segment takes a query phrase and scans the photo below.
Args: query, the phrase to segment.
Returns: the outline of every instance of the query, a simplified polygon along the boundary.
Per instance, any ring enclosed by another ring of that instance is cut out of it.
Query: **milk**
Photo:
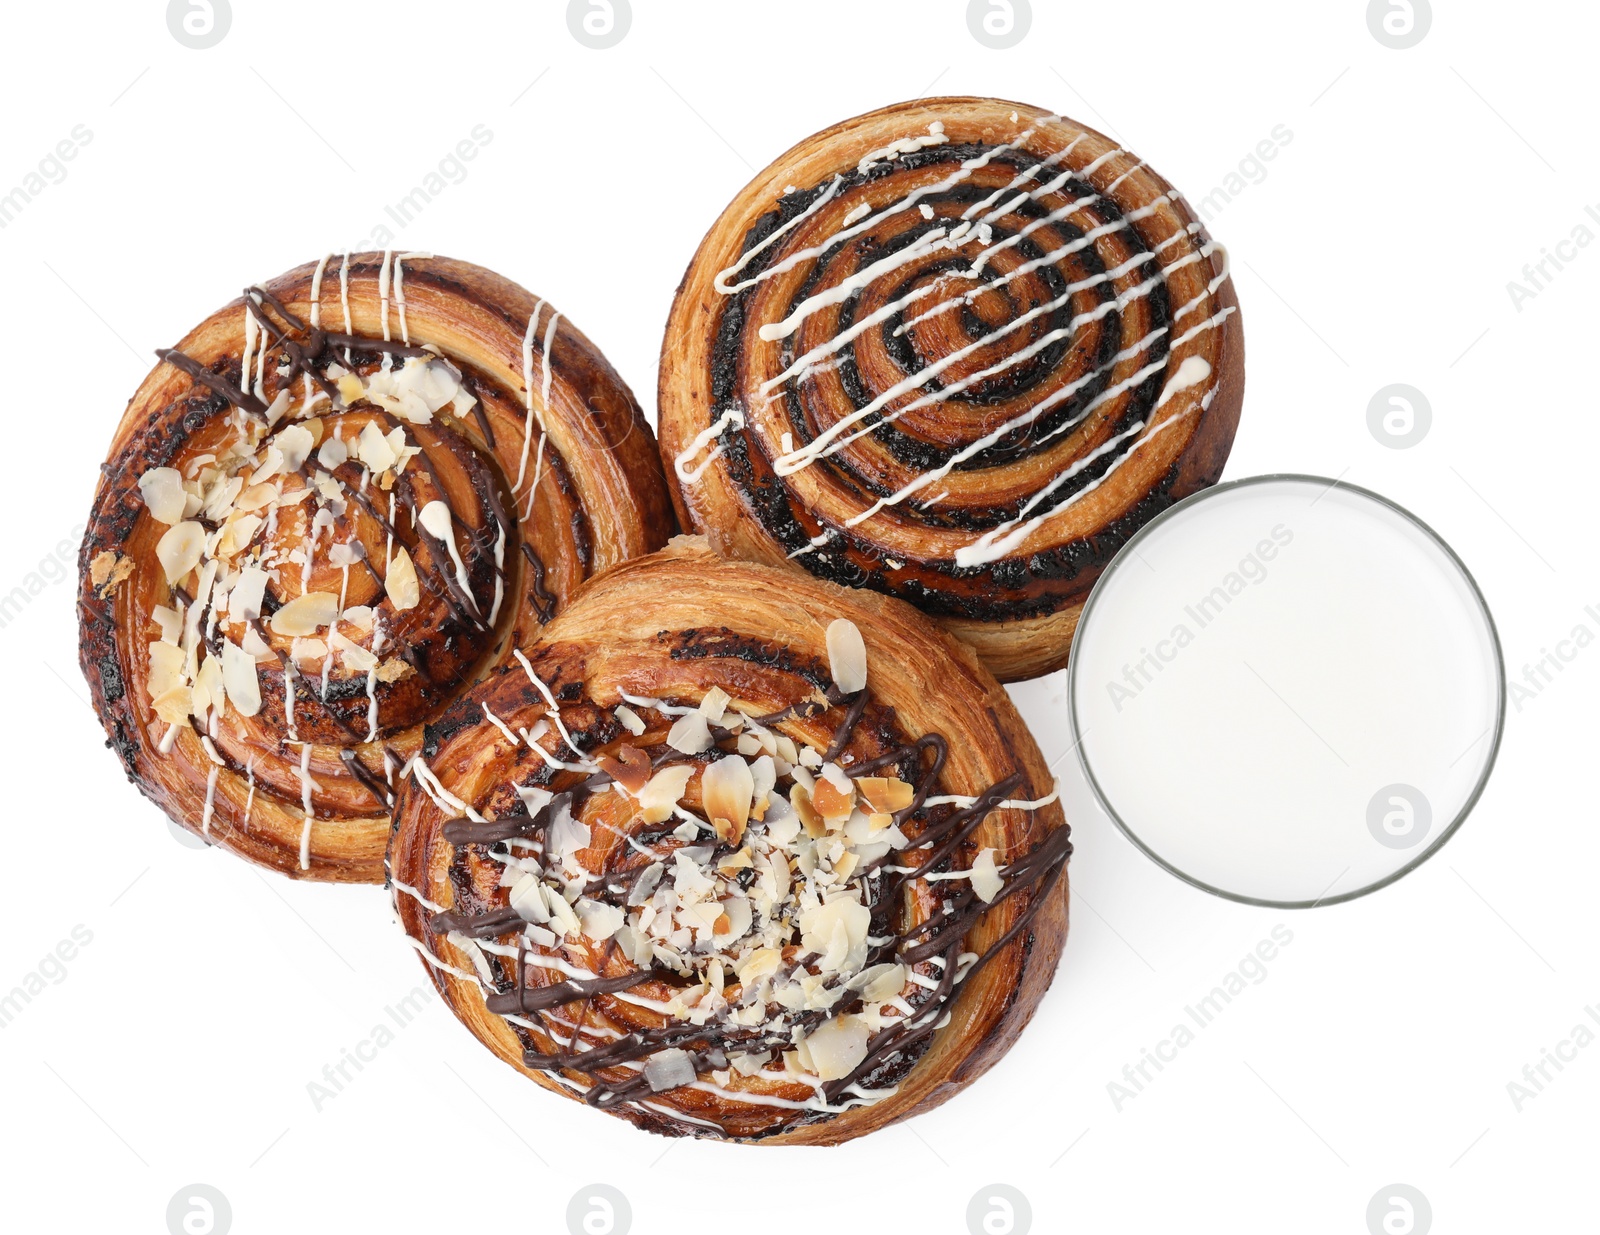
[[[1359,490],[1312,478],[1282,477],[1222,486],[1145,529],[1114,561],[1087,607],[1072,650],[1071,699],[1081,759],[1103,803],[1146,852],[1185,877],[1228,896],[1284,904],[1320,903],[1360,893],[1402,872],[1433,850],[1468,808],[1494,756],[1503,708],[1503,674],[1491,621],[1471,581],[1441,543],[1405,514]]]

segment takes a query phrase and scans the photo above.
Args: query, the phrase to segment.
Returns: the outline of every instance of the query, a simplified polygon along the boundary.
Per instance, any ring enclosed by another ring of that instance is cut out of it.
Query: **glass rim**
[[[1473,788],[1447,827],[1417,855],[1387,875],[1348,892],[1306,900],[1279,900],[1252,896],[1218,887],[1182,870],[1150,848],[1116,810],[1095,775],[1086,751],[1078,711],[1078,656],[1069,656],[1067,691],[1069,725],[1077,761],[1096,800],[1119,831],[1157,866],[1195,888],[1234,902],[1269,908],[1306,909],[1352,901],[1393,884],[1436,854],[1459,829],[1477,805],[1496,764],[1506,721],[1507,681],[1501,644],[1493,615],[1477,581],[1455,550],[1428,523],[1392,499],[1351,482],[1303,473],[1277,472],[1224,481],[1184,497],[1138,528],[1102,571],[1082,608],[1074,633],[1074,647],[1108,581],[1155,529],[1193,507],[1237,489],[1284,482],[1324,486],[1324,493],[1338,489],[1378,504],[1419,530],[1455,568],[1473,599],[1490,641],[1497,701],[1489,748]]]

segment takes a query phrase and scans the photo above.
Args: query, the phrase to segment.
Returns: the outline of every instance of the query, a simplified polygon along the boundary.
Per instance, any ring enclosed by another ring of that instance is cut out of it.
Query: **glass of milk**
[[[1352,485],[1300,475],[1268,475],[1218,485],[1182,501],[1139,530],[1103,573],[1083,611],[1069,663],[1069,707],[1078,756],[1095,795],[1119,827],[1154,861],[1200,888],[1248,903],[1298,908],[1339,902],[1385,886],[1425,860],[1459,827],[1484,787],[1498,748],[1507,700],[1503,664],[1492,616],[1472,577],[1450,548],[1420,520],[1383,497]]]

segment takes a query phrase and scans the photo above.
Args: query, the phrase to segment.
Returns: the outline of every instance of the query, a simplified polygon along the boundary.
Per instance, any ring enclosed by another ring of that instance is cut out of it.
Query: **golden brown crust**
[[[210,316],[177,345],[178,361],[158,364],[139,386],[113,436],[80,558],[80,660],[108,735],[131,779],[176,822],[251,860],[295,877],[348,882],[380,882],[390,813],[373,785],[418,747],[423,729],[464,687],[505,658],[511,645],[536,639],[542,617],[562,607],[586,576],[661,546],[675,527],[651,432],[628,388],[586,336],[529,292],[486,269],[446,258],[360,253],[323,264],[318,300],[319,328],[312,329],[312,289],[318,266],[309,262],[263,285],[262,316],[302,349],[319,348],[318,372],[334,362],[369,379],[383,367],[376,341],[432,347],[451,364],[476,407],[450,404],[421,424],[367,400],[336,404],[319,392],[309,420],[320,443],[335,433],[353,444],[366,423],[423,451],[386,485],[355,480],[360,464],[345,464],[347,514],[320,536],[323,555],[334,538],[362,542],[369,562],[341,573],[312,553],[316,574],[304,587],[339,592],[346,603],[374,606],[387,625],[385,680],[372,686],[381,718],[375,740],[367,721],[367,688],[335,679],[328,704],[311,695],[315,669],[300,675],[294,726],[288,723],[282,667],[264,659],[259,667],[261,711],[250,718],[225,708],[208,752],[197,726],[180,725],[169,753],[157,749],[167,726],[152,710],[148,644],[162,635],[150,617],[155,605],[175,605],[198,581],[193,574],[170,590],[154,551],[167,527],[149,515],[137,482],[151,468],[204,469],[203,454],[229,449],[259,418],[242,412],[178,364],[186,356],[237,389],[254,383],[241,374],[245,308],[242,296]],[[469,589],[488,606],[496,575],[493,535],[499,506],[511,529],[501,552],[504,598],[495,622],[466,623],[442,540],[428,547],[405,511],[436,498],[453,508]],[[272,432],[298,422],[309,378],[277,369],[288,348],[273,341],[262,377],[263,404],[290,388],[290,410],[274,417]],[[411,549],[420,579],[420,602],[401,612],[385,598],[385,574],[394,545]],[[300,591],[299,566],[281,562],[261,622],[275,652],[293,645],[271,636],[270,606]],[[307,526],[287,507],[257,536],[303,546]],[[530,360],[536,423],[528,424],[523,340],[537,313]],[[315,816],[303,865],[303,791],[309,778]],[[279,486],[317,482],[321,466],[314,454],[295,478],[277,477]],[[244,624],[208,630],[209,655],[220,655],[219,639],[243,637]],[[369,348],[324,343],[318,331],[373,340]],[[299,746],[282,740],[290,735],[312,742],[311,761],[302,777]],[[540,447],[545,447],[530,520],[526,506]],[[513,492],[526,433],[530,448],[524,484]],[[398,494],[400,527],[391,535],[385,527]],[[546,402],[544,356],[547,338],[551,352]],[[416,666],[395,660],[403,644]]]
[[[901,596],[968,641],[1002,681],[1062,668],[1081,607],[1105,563],[1135,529],[1168,504],[1218,479],[1241,412],[1244,336],[1225,256],[1167,182],[1102,133],[1031,106],[993,99],[947,98],[903,103],[843,122],[796,145],[742,189],[701,243],[675,299],[663,345],[659,385],[661,449],[681,524],[704,532],[719,551]],[[812,301],[809,314],[786,338],[757,337],[808,301],[872,265],[877,269],[838,304]],[[972,232],[952,249],[927,241],[929,232],[986,219],[993,225],[989,243]],[[880,411],[886,421],[815,461],[797,466],[813,438],[873,428]],[[984,249],[988,287],[954,269]],[[880,213],[919,190],[918,206],[857,221],[863,204]],[[989,209],[1026,191],[1036,190],[1021,214]],[[890,157],[891,144],[933,136],[948,138]],[[842,334],[870,322],[846,349],[819,352]],[[795,358],[812,353],[819,368],[796,378]],[[949,311],[916,320],[943,299]],[[910,295],[909,308],[878,319]],[[929,473],[938,481],[907,491]]]
[[[1011,799],[1048,802],[1034,809],[992,809],[952,863],[965,868],[980,849],[992,848],[1005,869],[1066,827],[1044,760],[1007,695],[969,650],[899,601],[875,593],[845,589],[801,574],[719,558],[698,538],[679,537],[660,553],[624,565],[592,581],[528,653],[531,669],[559,699],[574,742],[593,758],[636,740],[609,719],[621,693],[693,706],[720,686],[743,716],[763,715],[820,695],[831,687],[826,631],[837,618],[852,621],[865,639],[870,703],[840,762],[859,761],[910,737],[934,733],[948,738],[949,757],[933,793],[977,796],[1016,773]],[[892,1097],[830,1115],[743,1104],[703,1090],[674,1089],[607,1109],[650,1131],[786,1144],[835,1144],[936,1106],[978,1077],[1006,1051],[1034,1011],[1053,975],[1067,929],[1067,884],[1063,873],[1057,883],[1026,887],[993,903],[966,937],[965,949],[980,954],[1021,922],[1026,925],[955,992],[950,1023],[902,1076]],[[523,1065],[523,1051],[548,1042],[489,1011],[468,950],[424,907],[487,913],[507,903],[477,845],[452,846],[440,830],[459,810],[408,783],[400,803],[389,857],[397,910],[408,934],[442,963],[426,965],[442,996],[480,1042],[546,1088],[572,1097],[628,1079],[627,1071],[544,1070]],[[528,674],[513,665],[485,683],[442,723],[453,733],[425,758],[441,790],[497,819],[516,809],[507,785],[540,768],[525,748],[513,747],[493,720],[521,730],[549,712]],[[564,1026],[581,1006],[585,1024],[624,1033],[663,1023],[661,1018],[603,995],[559,1007]],[[828,746],[846,708],[840,702],[813,717],[773,721],[771,729],[819,750]],[[551,952],[595,974],[627,973],[631,966],[583,938]],[[610,865],[632,855],[597,824],[584,867],[625,882],[632,869]],[[770,1096],[806,1094],[778,1074],[728,1082]],[[928,883],[910,903],[913,924],[937,914]],[[496,990],[509,992],[516,965],[492,957]],[[636,988],[654,1000],[666,999],[671,989],[653,984]],[[697,779],[684,800],[692,810],[703,806]],[[621,829],[625,813],[604,817]]]

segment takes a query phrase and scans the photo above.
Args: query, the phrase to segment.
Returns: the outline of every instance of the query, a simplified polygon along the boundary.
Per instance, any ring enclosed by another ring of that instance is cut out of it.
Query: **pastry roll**
[[[972,645],[1000,680],[1022,679],[1063,667],[1081,605],[1105,564],[1135,530],[1160,510],[1218,478],[1235,432],[1243,393],[1243,333],[1225,255],[1178,192],[1139,157],[1084,125],[1034,107],[991,99],[945,98],[904,103],[849,120],[801,142],[758,175],[723,212],[694,254],[671,311],[660,366],[660,443],[681,521],[726,554],[803,569],[822,579],[894,595],[917,606]]]
[[[1004,691],[967,648],[902,602],[777,568],[722,559],[693,537],[596,578],[535,643],[446,712],[406,771],[390,851],[391,886],[399,918],[450,1008],[488,1048],[546,1088],[661,1134],[782,1143],[836,1144],[935,1106],[975,1080],[1010,1047],[1050,983],[1067,930],[1069,833],[1045,762]]]
[[[253,861],[297,877],[379,882],[399,771],[421,746],[424,729],[522,642],[532,643],[587,576],[666,543],[674,522],[651,432],[630,392],[596,348],[553,306],[483,268],[423,254],[359,253],[327,257],[250,289],[160,356],[121,418],[103,468],[81,553],[80,659],[111,747],[136,785],[178,824]]]

